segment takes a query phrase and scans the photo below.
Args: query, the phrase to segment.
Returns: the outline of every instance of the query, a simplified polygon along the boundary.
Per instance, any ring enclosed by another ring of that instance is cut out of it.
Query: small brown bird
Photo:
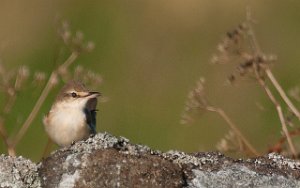
[[[47,133],[51,140],[60,146],[66,146],[71,144],[72,142],[88,138],[90,134],[96,134],[96,112],[97,98],[101,94],[98,92],[90,92],[81,82],[77,81],[70,81],[64,86],[58,95],[54,103],[51,108],[50,112],[45,116],[43,121],[45,129]]]

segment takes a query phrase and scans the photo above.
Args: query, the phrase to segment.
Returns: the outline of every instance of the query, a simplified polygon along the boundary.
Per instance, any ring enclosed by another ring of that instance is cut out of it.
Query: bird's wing
[[[97,98],[93,98],[91,99],[87,102],[86,107],[84,110],[84,111],[86,115],[86,122],[88,125],[90,129],[90,133],[92,134],[96,134],[96,112]]]

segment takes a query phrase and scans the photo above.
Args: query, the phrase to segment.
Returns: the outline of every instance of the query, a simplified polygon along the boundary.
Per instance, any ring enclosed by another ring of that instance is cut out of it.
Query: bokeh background
[[[56,23],[57,18],[68,20],[73,31],[80,30],[84,33],[86,39],[91,40],[97,45],[94,51],[80,56],[71,69],[77,65],[81,65],[102,75],[104,83],[93,89],[101,91],[109,100],[99,105],[98,124],[98,131],[106,131],[114,135],[128,137],[133,143],[141,143],[163,151],[174,149],[190,152],[215,150],[216,144],[228,130],[223,120],[215,114],[209,113],[204,114],[196,121],[189,125],[180,125],[180,120],[188,92],[193,88],[199,77],[205,77],[207,94],[210,101],[224,109],[259,151],[265,152],[269,146],[277,140],[280,135],[280,124],[275,109],[262,90],[252,78],[240,80],[233,87],[225,84],[227,76],[234,71],[235,65],[213,65],[209,63],[217,45],[225,34],[245,20],[246,6],[251,7],[253,16],[257,21],[255,28],[258,39],[264,51],[278,55],[278,60],[274,65],[272,70],[282,85],[287,90],[300,84],[300,36],[300,2],[293,0],[280,1],[262,0],[258,1],[234,0],[187,0],[141,1],[137,0],[125,1],[81,1],[77,0],[67,1],[0,1],[0,54],[1,64],[11,71],[22,65],[27,65],[31,71],[43,71],[49,76],[54,65],[55,53],[59,47],[57,42]],[[60,83],[47,99],[40,112],[17,148],[17,153],[35,161],[40,160],[47,138],[42,125],[42,119],[49,109],[57,92],[62,85]],[[41,91],[29,86],[20,93],[16,104],[9,115],[5,117],[5,125],[12,135],[16,133],[30,112]],[[0,152],[6,153],[1,143]]]

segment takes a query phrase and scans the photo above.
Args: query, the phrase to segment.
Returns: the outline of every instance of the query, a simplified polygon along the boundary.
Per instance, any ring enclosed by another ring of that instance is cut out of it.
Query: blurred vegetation
[[[279,139],[281,128],[276,111],[257,83],[250,78],[233,86],[224,85],[235,66],[214,66],[209,63],[218,43],[225,34],[245,19],[246,6],[251,6],[253,16],[258,22],[255,26],[256,34],[263,50],[277,55],[278,60],[271,69],[285,90],[290,89],[300,84],[299,64],[300,56],[300,39],[298,35],[300,31],[300,1],[273,1],[269,0],[257,1],[225,1],[219,0],[212,2],[208,0],[166,1],[55,1],[31,1],[22,2],[4,1],[0,3],[0,61],[8,70],[15,70],[21,65],[27,65],[31,72],[45,72],[48,78],[55,66],[57,54],[62,44],[57,34],[57,19],[67,19],[74,30],[81,30],[86,38],[93,41],[96,46],[93,52],[80,56],[72,66],[73,71],[78,64],[103,76],[104,83],[92,90],[100,90],[110,101],[98,105],[99,109],[97,131],[106,131],[115,135],[125,136],[135,143],[142,143],[160,150],[178,149],[188,152],[215,150],[216,144],[228,130],[222,119],[214,114],[203,114],[201,118],[189,125],[180,125],[180,118],[188,93],[194,86],[200,76],[206,77],[206,90],[208,98],[222,107],[256,148],[262,152],[266,152],[268,147]],[[63,84],[59,84],[50,94],[25,136],[17,147],[17,153],[36,161],[40,158],[47,141],[47,137],[43,129],[42,118],[48,112],[56,94]],[[18,94],[17,101],[10,114],[6,117],[5,124],[9,134],[15,134],[26,119],[42,90],[29,86]],[[7,152],[1,144],[0,153]],[[2,105],[5,99],[0,95]]]

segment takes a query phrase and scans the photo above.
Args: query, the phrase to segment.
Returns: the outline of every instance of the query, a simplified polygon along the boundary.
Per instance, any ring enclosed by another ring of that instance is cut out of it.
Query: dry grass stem
[[[266,68],[268,69],[265,69],[266,74],[282,98],[291,110],[300,121],[300,114],[298,110],[290,100],[283,89],[282,88],[280,84],[278,83],[276,79],[272,73],[270,69]]]
[[[267,76],[282,98],[291,110],[298,118],[299,120],[300,115],[298,110],[297,110],[293,104],[289,99],[282,88],[273,75],[270,69],[266,66],[261,65],[259,61],[253,61],[253,67],[256,78],[257,79],[259,83],[265,91],[267,95],[274,105],[277,111],[283,131],[287,139],[289,147],[294,157],[296,157],[297,153],[294,145],[288,131],[285,118],[283,114],[282,107],[281,107],[269,88],[262,77],[260,71],[263,71]],[[248,12],[247,19],[249,31],[248,32],[250,43],[251,48],[252,46],[253,56],[255,57],[264,57],[255,35],[254,30],[252,27],[252,20],[250,14]],[[262,58],[262,61],[265,61],[264,58]]]
[[[287,139],[289,147],[294,157],[298,156],[297,155],[297,153],[295,147],[293,143],[289,132],[287,128],[286,122],[283,114],[281,106],[277,105],[279,106],[276,106],[277,111],[278,111],[280,122],[281,122],[283,131]]]
[[[10,146],[12,145],[9,144],[9,142],[6,130],[1,121],[0,123],[0,136],[1,138],[4,142],[5,146],[7,149],[9,155],[12,156],[16,156],[16,153],[14,148]]]
[[[79,52],[73,51],[67,60],[60,66],[59,67],[57,70],[59,71],[57,72],[65,72],[70,65],[77,59],[79,55],[78,53]]]
[[[278,102],[267,85],[266,84],[264,80],[260,78],[257,72],[258,71],[255,71],[257,79],[262,88],[264,89],[267,95],[272,102],[274,104],[278,114],[282,127],[282,129],[287,139],[289,147],[294,157],[297,156],[297,153],[294,145],[292,141],[287,128],[286,121],[283,114],[282,109]],[[254,68],[255,70],[257,69],[255,68]]]
[[[225,121],[229,126],[230,128],[239,139],[243,142],[250,152],[252,154],[256,156],[258,156],[260,155],[258,151],[254,148],[246,138],[237,127],[224,111],[222,109],[209,106],[208,108],[207,106],[207,110],[212,112],[216,112],[221,118],[225,120]]]
[[[57,69],[52,72],[50,77],[40,96],[37,101],[31,112],[24,123],[19,131],[13,140],[12,148],[13,147],[14,148],[19,142],[23,137],[26,132],[34,119],[39,111],[46,98],[53,87],[53,86],[57,84],[58,80],[58,73],[56,73],[60,70],[65,70],[77,59],[78,55],[78,53],[77,52],[73,52],[64,63],[57,68]]]
[[[283,144],[284,146],[284,144],[287,140],[286,136],[284,134],[273,146],[269,148],[268,152],[274,152],[281,153],[284,149]],[[289,132],[289,134],[291,137],[295,137],[300,135],[300,128],[297,129]]]
[[[192,120],[193,120],[192,116],[196,111],[199,115],[199,113],[207,111],[216,113],[226,122],[230,129],[235,134],[239,144],[239,147],[240,151],[245,151],[244,146],[246,147],[246,151],[252,155],[256,156],[260,155],[259,154],[242,133],[225,112],[220,108],[215,107],[209,104],[208,100],[206,98],[204,85],[205,81],[202,77],[197,83],[195,88],[189,93],[187,102],[186,103],[183,115],[182,116],[181,122],[184,123],[188,123]]]
[[[90,42],[84,43],[83,38],[83,32],[77,32],[73,36],[67,23],[63,21],[62,27],[58,33],[65,45],[71,52],[67,59],[63,63],[59,65],[53,70],[42,91],[34,106],[27,117],[15,136],[8,137],[6,129],[4,125],[4,117],[0,117],[0,137],[3,141],[9,155],[16,156],[16,151],[15,149],[17,145],[24,136],[32,123],[36,117],[50,92],[54,86],[58,84],[59,80],[65,78],[69,73],[69,68],[75,61],[81,53],[86,52],[90,52],[94,47],[94,43]],[[16,73],[16,71],[7,71],[0,62],[0,92],[4,93],[4,94],[7,99],[5,100],[1,115],[9,115],[11,110],[14,105],[18,95],[17,95],[24,85],[29,76],[29,69],[25,66],[21,66]],[[32,84],[36,86],[40,86],[44,85],[46,76],[45,77],[45,73],[40,72],[36,71],[38,72],[34,72]],[[92,79],[99,84],[103,79],[97,74],[90,71],[86,79]]]
[[[295,157],[297,156],[297,151],[295,147],[288,128],[288,125],[293,126],[292,118],[297,117],[298,122],[300,119],[300,112],[291,101],[282,87],[274,76],[270,68],[271,63],[275,61],[276,57],[273,55],[266,55],[261,49],[257,39],[253,28],[254,20],[252,19],[250,10],[248,8],[247,13],[247,18],[245,22],[239,25],[231,31],[227,32],[226,36],[217,46],[217,53],[213,56],[211,61],[215,64],[226,64],[234,62],[238,64],[236,71],[228,77],[229,84],[236,82],[237,78],[247,75],[253,76],[264,91],[273,104],[277,112],[281,126],[282,131],[287,142],[290,153]],[[188,122],[191,118],[190,116],[192,111],[198,108],[197,113],[204,109],[218,113],[227,123],[236,136],[237,137],[230,137],[230,139],[236,138],[237,142],[243,141],[239,146],[242,152],[244,145],[253,154],[257,155],[258,153],[233,122],[222,109],[209,105],[205,99],[202,85],[198,85],[194,90],[190,92],[183,116],[183,122]],[[299,97],[299,90],[294,90],[289,93],[297,100]],[[227,142],[225,137],[225,141],[221,139],[223,148],[238,148],[236,147],[229,147],[225,145],[234,142]],[[269,87],[274,87],[279,94],[278,100]],[[287,116],[285,116],[283,110],[283,109],[287,108]],[[279,103],[279,99],[284,101],[282,105]]]

